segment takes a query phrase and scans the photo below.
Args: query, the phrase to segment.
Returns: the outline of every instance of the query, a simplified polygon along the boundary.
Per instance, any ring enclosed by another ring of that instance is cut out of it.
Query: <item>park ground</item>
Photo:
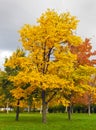
[[[69,121],[67,118],[67,113],[54,113],[52,114],[48,113],[47,118],[47,123],[45,124],[42,123],[41,118],[41,114],[37,113],[29,113],[31,114],[25,113],[21,113],[20,116],[19,121],[15,121],[15,113],[11,113],[7,114],[3,113],[0,113],[0,130],[96,130],[96,114],[91,114],[90,116],[87,114],[76,114],[78,113],[72,114],[72,119]]]

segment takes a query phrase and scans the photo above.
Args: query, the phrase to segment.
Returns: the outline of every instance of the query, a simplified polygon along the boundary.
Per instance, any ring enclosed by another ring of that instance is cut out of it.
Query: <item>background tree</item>
[[[73,54],[77,54],[77,62],[76,66],[83,65],[83,66],[86,65],[95,67],[96,61],[96,57],[95,59],[96,53],[96,51],[94,51],[92,50],[92,46],[90,42],[90,39],[86,38],[84,42],[81,44],[77,46],[72,46],[74,45],[70,46],[70,49]],[[95,74],[93,75],[91,75],[89,80],[87,84],[88,84],[88,87],[86,91],[85,92],[84,96],[87,97],[88,112],[90,116],[90,106],[92,102],[93,97],[96,98],[94,97],[95,91],[92,89],[95,89]]]
[[[96,51],[94,51],[92,50],[92,46],[90,40],[91,39],[86,38],[84,42],[81,44],[77,46],[75,46],[71,45],[70,48],[70,49],[72,53],[77,55],[78,66],[79,65],[85,65],[94,66],[96,64],[96,60],[94,56],[96,56]]]
[[[11,83],[8,79],[8,74],[4,71],[0,71],[0,86],[1,92],[0,90],[1,95],[0,93],[1,97],[1,99],[3,107],[6,108],[8,114],[8,107],[11,106],[12,100],[12,96],[10,92],[10,88],[11,90],[12,88],[13,87]]]
[[[12,96],[13,99],[15,96],[19,98],[14,98],[17,99],[17,103],[16,116],[16,120],[18,120],[19,116],[19,110],[20,100],[23,98],[22,89],[17,88],[17,91],[14,91],[14,85],[12,81],[10,81],[9,77],[17,75],[18,73],[21,69],[19,63],[20,62],[15,59],[22,57],[21,58],[25,57],[25,51],[24,53],[23,49],[19,49],[19,48],[14,52],[13,52],[12,56],[8,59],[5,60],[5,71],[7,75],[7,80],[5,80],[10,82],[11,87],[12,88],[8,87],[9,91],[8,91]],[[9,84],[7,83],[6,83],[7,85]],[[11,61],[13,62],[10,62]]]

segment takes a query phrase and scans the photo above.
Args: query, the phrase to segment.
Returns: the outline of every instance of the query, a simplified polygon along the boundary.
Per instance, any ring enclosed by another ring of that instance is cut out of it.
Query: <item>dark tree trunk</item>
[[[69,105],[67,109],[68,113],[68,119],[71,120],[71,105]]]
[[[32,97],[31,95],[28,99],[28,113],[32,112],[31,111],[32,103]]]
[[[47,104],[45,100],[45,92],[46,91],[42,90],[42,122],[45,123],[46,123],[47,120],[46,115]]]
[[[16,121],[20,120],[19,119],[19,115],[20,109],[19,111],[20,107],[19,109],[20,100],[18,99],[16,112]]]

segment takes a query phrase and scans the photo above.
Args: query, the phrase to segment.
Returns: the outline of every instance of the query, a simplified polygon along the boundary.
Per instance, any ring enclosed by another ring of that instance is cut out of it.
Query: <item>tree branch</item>
[[[47,102],[48,103],[51,101],[56,94],[58,92],[54,92],[52,96],[51,96]]]

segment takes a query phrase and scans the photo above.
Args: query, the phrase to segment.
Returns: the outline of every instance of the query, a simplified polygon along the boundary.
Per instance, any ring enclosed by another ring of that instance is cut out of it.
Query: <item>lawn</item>
[[[72,120],[69,121],[67,118],[67,114],[65,113],[61,114],[63,113],[49,114],[47,115],[48,121],[46,124],[42,124],[41,119],[41,115],[36,113],[26,114],[28,113],[22,114],[24,113],[20,114],[20,118],[18,122],[15,121],[15,114],[9,113],[10,114],[6,114],[0,113],[0,130],[96,130],[96,114],[93,114],[89,116],[86,114],[73,114],[72,116]]]

